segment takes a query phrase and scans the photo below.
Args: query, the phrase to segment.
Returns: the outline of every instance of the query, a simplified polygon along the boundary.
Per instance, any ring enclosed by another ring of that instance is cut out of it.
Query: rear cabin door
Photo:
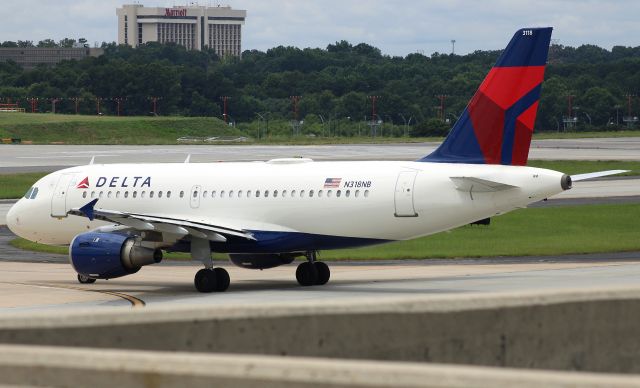
[[[417,173],[417,171],[405,171],[399,173],[395,190],[395,217],[417,217],[418,215],[415,211],[413,198],[414,184]]]
[[[61,174],[54,190],[51,203],[51,217],[67,217],[67,207],[66,198],[75,174]]]
[[[199,208],[200,204],[201,191],[201,187],[200,185],[196,185],[192,187],[190,195],[190,204],[191,208]]]

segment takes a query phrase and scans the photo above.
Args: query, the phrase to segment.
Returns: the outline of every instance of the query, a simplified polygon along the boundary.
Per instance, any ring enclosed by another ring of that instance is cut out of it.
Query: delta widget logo
[[[88,177],[85,177],[76,187],[76,188],[83,189],[88,189],[89,187],[89,181]]]

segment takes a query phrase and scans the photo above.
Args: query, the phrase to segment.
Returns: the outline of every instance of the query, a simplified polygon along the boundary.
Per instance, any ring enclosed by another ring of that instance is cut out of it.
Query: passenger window
[[[86,198],[87,197],[87,193],[85,190],[82,195],[83,198]]]
[[[259,197],[260,197],[260,191],[258,190],[256,190],[256,195],[254,196]]]
[[[184,196],[184,191],[180,191],[179,196],[181,198],[185,197]]]
[[[243,192],[242,190],[239,190],[237,195],[239,199],[240,197],[241,199]]]
[[[198,191],[194,191],[193,194],[193,198],[197,198],[198,196]]]
[[[133,191],[133,195],[132,193],[133,198],[137,198],[137,191]]]
[[[265,190],[264,195],[265,198],[269,196],[269,191],[267,190]]]
[[[166,196],[166,198],[170,198],[171,196],[171,191],[167,191]]]
[[[295,197],[296,193],[296,190],[292,190],[291,193],[291,197]]]
[[[369,196],[369,190],[365,190],[364,192],[364,196],[365,198]]]
[[[314,190],[310,190],[309,193],[309,197],[313,197],[314,195]]]
[[[216,197],[216,191],[215,190],[211,192],[211,197],[214,198]]]
[[[282,192],[282,197],[286,197],[287,192],[288,191],[284,190]]]
[[[99,198],[103,198],[103,191],[100,191],[99,194]]]
[[[141,194],[141,198],[145,198],[145,196],[146,192],[144,191],[142,191]]]
[[[158,193],[158,198],[162,198],[163,193],[164,192],[160,191]]]
[[[358,191],[357,189],[355,192],[355,197],[358,198],[360,193],[359,189]]]
[[[273,197],[277,197],[278,195],[278,190],[274,190],[273,195]]]
[[[230,189],[228,197],[231,198],[233,197],[234,193],[234,192],[235,191],[231,190]]]
[[[225,196],[225,191],[223,190],[221,191],[220,192],[220,198],[224,198]]]
[[[319,190],[318,193],[318,197],[322,197],[323,195],[323,190]]]
[[[91,198],[95,198],[95,193],[93,190],[91,193]]]
[[[350,197],[350,190],[347,190],[345,193],[346,198],[347,197]]]
[[[118,190],[116,193],[116,198],[119,198],[120,197],[120,193]]]
[[[251,189],[250,191],[249,189],[247,192],[247,198],[250,198],[252,193]]]
[[[107,198],[111,198],[112,194],[112,193],[110,190],[107,194]]]
[[[305,190],[301,190],[300,192],[300,196],[301,198],[304,197],[305,193]]]
[[[126,191],[124,193],[124,198],[128,198],[129,197],[129,193],[130,192]]]
[[[341,195],[341,190],[337,190],[336,195],[336,197],[340,197]]]
[[[150,191],[149,196],[149,198],[154,198],[154,191]]]
[[[327,193],[327,197],[331,197],[332,195],[332,190],[328,190]]]
[[[208,190],[207,192],[206,190],[202,192],[204,193],[202,194],[203,198],[206,198],[208,194]]]

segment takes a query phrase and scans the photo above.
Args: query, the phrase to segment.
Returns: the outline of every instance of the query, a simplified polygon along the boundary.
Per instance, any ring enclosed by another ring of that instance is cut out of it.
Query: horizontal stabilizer
[[[571,175],[571,178],[573,182],[580,181],[597,178],[607,176],[619,174],[628,172],[630,170],[607,170],[609,171],[604,171],[588,173],[583,174]]]
[[[517,186],[511,185],[486,179],[479,178],[475,177],[450,177],[456,186],[458,190],[463,191],[486,192],[493,192],[512,189],[519,187]]]

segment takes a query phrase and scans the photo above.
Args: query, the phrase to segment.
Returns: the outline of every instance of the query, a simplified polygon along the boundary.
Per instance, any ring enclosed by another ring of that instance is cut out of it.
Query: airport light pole
[[[225,123],[226,124],[227,124],[228,116],[228,110],[227,112],[228,104],[228,99],[231,97],[227,96],[221,96],[220,99],[221,100],[223,101],[223,116]]]
[[[404,129],[405,127],[404,135],[405,137],[408,136],[408,126],[410,125],[411,121],[414,118],[411,116],[410,115],[409,119],[408,121],[402,113],[399,113],[399,116],[403,119],[404,123]]]

